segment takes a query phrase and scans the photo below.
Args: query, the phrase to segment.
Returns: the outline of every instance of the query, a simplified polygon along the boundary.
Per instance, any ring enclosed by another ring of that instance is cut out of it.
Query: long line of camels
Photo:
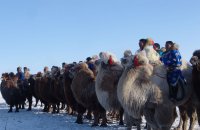
[[[19,112],[19,108],[24,106],[26,99],[28,100],[29,104],[28,110],[32,110],[32,97],[35,97],[37,102],[40,100],[44,105],[43,111],[55,113],[60,111],[61,108],[66,108],[68,114],[77,116],[75,123],[82,124],[84,120],[83,115],[87,112],[86,117],[89,119],[95,118],[92,124],[93,127],[98,126],[106,127],[108,122],[107,119],[107,111],[119,115],[119,125],[126,125],[129,130],[134,126],[139,130],[141,129],[142,117],[145,117],[147,124],[147,129],[160,130],[170,130],[171,127],[177,116],[176,107],[179,108],[181,118],[180,123],[177,129],[181,129],[186,130],[188,126],[188,120],[190,119],[189,129],[192,130],[197,119],[200,124],[200,63],[200,50],[194,51],[193,55],[190,60],[191,65],[183,59],[181,69],[183,74],[187,81],[187,85],[183,86],[179,85],[179,89],[177,97],[182,97],[182,99],[172,102],[169,98],[169,89],[166,77],[166,69],[162,62],[156,62],[156,64],[150,64],[148,58],[142,54],[133,55],[129,50],[124,52],[124,56],[120,63],[112,53],[106,52],[101,52],[99,55],[100,59],[91,59],[86,62],[74,63],[65,64],[63,70],[56,66],[52,66],[51,70],[44,73],[39,72],[35,75],[31,75],[28,79],[23,80],[19,80],[16,74],[12,73],[6,73],[2,74],[1,90],[2,96],[10,107],[8,112],[12,112],[14,105],[16,108],[16,112]],[[137,56],[139,66],[135,66],[133,60]],[[61,103],[63,107],[59,107]]]

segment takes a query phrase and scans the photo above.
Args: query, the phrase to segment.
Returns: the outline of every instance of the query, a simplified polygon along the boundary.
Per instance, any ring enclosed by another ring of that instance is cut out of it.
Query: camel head
[[[198,50],[194,52],[192,58],[191,57],[190,62],[194,68],[196,68],[199,72],[200,70],[200,50]]]
[[[150,63],[149,65],[149,61],[147,57],[141,52],[142,53],[138,53],[134,58],[133,64],[136,71],[138,71],[138,79],[145,80],[149,79],[150,77],[153,73],[153,67]]]
[[[135,56],[133,62],[133,64],[136,68],[138,66],[145,65],[149,64],[149,60],[148,59],[145,55],[145,53],[141,52],[136,55]]]
[[[76,65],[72,63],[70,64],[66,64],[64,68],[65,70],[65,72],[69,71],[71,68],[75,66]]]
[[[9,79],[13,79],[12,80],[15,78],[15,74],[12,72],[10,72],[9,75]]]
[[[42,77],[42,73],[40,72],[39,71],[36,75],[36,77]]]
[[[9,79],[9,74],[7,73],[3,73],[1,78],[4,82],[5,81]]]
[[[60,74],[60,68],[56,66],[52,66],[51,71],[51,77],[55,77],[54,78],[59,76]]]
[[[133,65],[134,54],[133,56],[132,53],[130,50],[126,50],[124,53],[124,57],[122,58],[121,59],[121,63],[124,68],[128,67]]]
[[[84,62],[80,62],[82,63],[77,64],[69,70],[70,74],[71,79],[72,78],[82,69],[88,69],[88,65]]]

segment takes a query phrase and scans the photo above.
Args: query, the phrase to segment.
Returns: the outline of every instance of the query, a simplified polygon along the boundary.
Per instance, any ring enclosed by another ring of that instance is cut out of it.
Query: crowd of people
[[[148,39],[140,39],[139,41],[139,45],[140,49],[136,51],[136,55],[139,53],[144,53],[145,56],[149,59],[149,63],[153,65],[160,61],[161,62],[164,64],[167,70],[167,79],[169,86],[169,98],[173,101],[175,101],[177,96],[178,88],[177,86],[179,81],[181,80],[181,82],[186,83],[185,78],[184,78],[180,69],[180,68],[182,64],[182,58],[180,53],[179,50],[178,44],[175,43],[171,41],[166,41],[165,46],[165,47],[160,48],[160,44],[158,43],[154,43],[154,41],[150,38],[146,38]]]

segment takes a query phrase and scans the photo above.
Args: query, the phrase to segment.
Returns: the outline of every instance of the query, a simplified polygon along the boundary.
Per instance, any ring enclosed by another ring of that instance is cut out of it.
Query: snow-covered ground
[[[109,129],[114,130],[124,130],[127,128],[125,127],[120,126],[116,125],[119,123],[115,122],[110,122],[108,123],[108,127],[104,128],[98,127],[91,127],[91,122],[85,119],[84,120],[84,124],[80,125],[74,123],[76,119],[76,117],[65,114],[64,111],[59,114],[54,114],[46,113],[42,112],[41,108],[40,107],[34,108],[31,112],[25,111],[27,110],[22,110],[21,109],[19,113],[12,112],[14,113],[8,113],[8,108],[0,93],[0,130],[49,130],[98,130],[105,130]],[[179,118],[177,118],[172,128],[172,129],[177,126],[179,122]],[[142,127],[143,129],[145,125],[145,121],[143,121]],[[200,129],[196,124],[195,130],[196,130]]]

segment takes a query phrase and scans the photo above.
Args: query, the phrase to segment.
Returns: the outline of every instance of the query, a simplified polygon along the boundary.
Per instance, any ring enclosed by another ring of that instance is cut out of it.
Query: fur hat
[[[147,45],[154,45],[154,42],[152,38],[147,38]]]

